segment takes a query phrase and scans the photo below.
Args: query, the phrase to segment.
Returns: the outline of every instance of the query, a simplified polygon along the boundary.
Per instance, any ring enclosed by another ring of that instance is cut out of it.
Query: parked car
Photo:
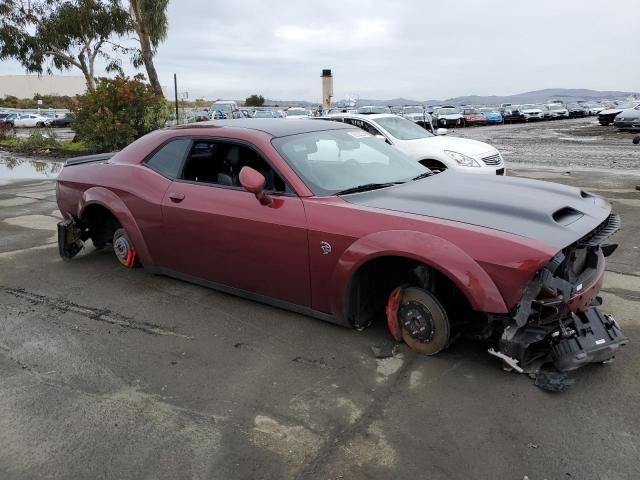
[[[397,107],[394,112],[395,113],[415,123],[429,131],[433,132],[434,128],[433,128],[431,116],[422,105],[409,106]]]
[[[463,170],[475,174],[505,175],[505,166],[501,155],[498,150],[488,144],[474,140],[440,135],[434,135],[406,119],[392,114],[379,114],[366,116],[355,114],[339,114],[325,119],[343,122],[357,127],[385,141],[416,161],[437,172],[449,169]]]
[[[211,105],[210,110],[212,118],[221,117],[225,119],[240,118],[241,116],[237,102],[228,100],[217,100]]]
[[[11,117],[16,115],[10,112],[0,112],[0,124],[9,123]]]
[[[390,108],[382,106],[363,106],[358,108],[357,107],[356,112],[359,114],[378,114],[389,113],[391,112]]]
[[[432,121],[434,126],[447,128],[454,127],[459,127],[463,126],[464,120],[461,110],[457,107],[453,106],[445,106],[434,109],[432,116]]]
[[[465,108],[462,110],[463,120],[463,126],[483,125],[487,124],[487,117],[474,108]]]
[[[41,115],[30,113],[16,113],[11,122],[14,127],[23,128],[43,127],[51,125],[51,119]]]
[[[587,104],[586,107],[587,111],[590,116],[597,115],[603,110],[606,108],[604,105],[598,104]]]
[[[554,103],[549,104],[544,105],[549,113],[549,119],[560,119],[569,118],[569,112],[567,108],[562,104]]]
[[[253,118],[277,118],[273,110],[255,110],[253,114]]]
[[[622,130],[636,130],[640,129],[640,105],[639,105],[631,109],[624,110],[615,117],[613,122],[614,126]]]
[[[544,120],[544,113],[541,108],[533,104],[522,104],[521,107],[521,111],[524,116],[526,121]]]
[[[515,106],[509,105],[510,106],[501,107],[499,110],[503,118],[504,123],[511,123],[526,122],[526,117],[522,112],[519,106]]]
[[[598,115],[598,121],[601,125],[605,126],[611,124],[614,120],[616,116],[620,113],[625,110],[632,109],[639,105],[640,105],[640,102],[624,102],[615,106],[601,111]]]
[[[286,118],[289,119],[297,119],[309,117],[311,112],[305,108],[293,107],[289,108],[286,112]]]
[[[482,107],[477,110],[485,117],[487,124],[502,124],[504,121],[503,117],[497,109],[488,107]]]
[[[69,127],[73,119],[73,114],[69,113],[54,113],[51,119],[51,126],[56,127]]]
[[[583,118],[587,116],[589,116],[585,107],[579,104],[575,103],[572,103],[567,105],[567,109],[569,114],[569,118]]]
[[[68,160],[57,178],[57,205],[64,218],[58,225],[59,254],[66,260],[72,259],[89,239],[97,249],[111,245],[118,261],[125,267],[141,265],[149,272],[178,278],[360,330],[377,321],[385,321],[392,335],[422,354],[435,355],[463,334],[485,339],[499,358],[518,371],[534,374],[547,365],[563,372],[611,359],[627,341],[615,321],[595,306],[604,277],[605,259],[614,250],[605,240],[618,229],[618,219],[605,199],[574,187],[522,178],[467,175],[450,170],[438,175],[360,129],[339,122],[255,120],[216,121],[225,128],[194,126],[164,129],[141,138],[118,153]],[[89,270],[93,262],[82,262]]]

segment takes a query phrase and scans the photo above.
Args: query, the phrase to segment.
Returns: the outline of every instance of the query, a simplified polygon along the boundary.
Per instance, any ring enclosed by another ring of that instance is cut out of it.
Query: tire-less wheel
[[[113,249],[117,259],[123,265],[129,268],[132,268],[138,265],[137,255],[136,250],[127,233],[124,228],[120,228],[115,231],[113,239]]]
[[[400,326],[402,337],[409,347],[418,352],[428,355],[435,355],[447,347],[450,340],[450,324],[446,312],[438,300],[430,293],[422,288],[411,287],[404,290],[398,313],[398,322]]]

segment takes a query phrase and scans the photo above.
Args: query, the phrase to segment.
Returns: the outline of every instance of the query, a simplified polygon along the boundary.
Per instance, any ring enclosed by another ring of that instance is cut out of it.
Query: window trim
[[[196,135],[179,135],[181,136],[172,137],[161,144],[144,159],[142,163],[148,168],[162,176],[174,182],[203,186],[227,189],[246,192],[242,186],[238,187],[213,183],[191,181],[181,178],[185,167],[188,156],[191,152],[194,143],[199,140],[204,141],[215,141],[213,142],[232,144],[243,146],[251,149],[278,175],[290,192],[285,191],[283,192],[265,189],[265,193],[276,196],[299,197],[294,188],[289,184],[281,173],[263,153],[252,143],[242,139],[233,139],[225,137],[219,137]],[[167,176],[153,168],[147,163],[160,149],[170,142],[179,139],[189,139],[190,143],[181,161],[181,165],[177,177],[175,178]]]

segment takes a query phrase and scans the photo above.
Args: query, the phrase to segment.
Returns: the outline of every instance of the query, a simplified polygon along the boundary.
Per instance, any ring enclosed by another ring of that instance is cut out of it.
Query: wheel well
[[[439,171],[446,170],[447,166],[443,163],[437,160],[433,159],[421,159],[423,160],[419,160],[419,163],[428,168],[435,171]]]
[[[86,207],[82,215],[81,222],[84,227],[88,230],[88,235],[92,240],[95,247],[99,249],[112,242],[114,233],[121,225],[112,212],[105,207],[97,204],[93,204]]]
[[[389,295],[396,287],[404,285],[424,288],[436,296],[444,308],[452,326],[461,325],[467,322],[472,316],[473,310],[468,300],[462,291],[445,275],[439,271],[420,262],[409,258],[393,256],[385,256],[373,259],[361,266],[353,275],[347,298],[348,305],[347,318],[354,327],[361,328],[380,320],[386,321],[385,308]]]

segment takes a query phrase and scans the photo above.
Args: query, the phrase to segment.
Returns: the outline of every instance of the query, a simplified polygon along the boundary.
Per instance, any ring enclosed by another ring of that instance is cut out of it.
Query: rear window
[[[180,171],[186,152],[190,145],[191,139],[175,139],[166,144],[159,150],[146,162],[148,166],[164,176],[171,178],[176,178]]]

